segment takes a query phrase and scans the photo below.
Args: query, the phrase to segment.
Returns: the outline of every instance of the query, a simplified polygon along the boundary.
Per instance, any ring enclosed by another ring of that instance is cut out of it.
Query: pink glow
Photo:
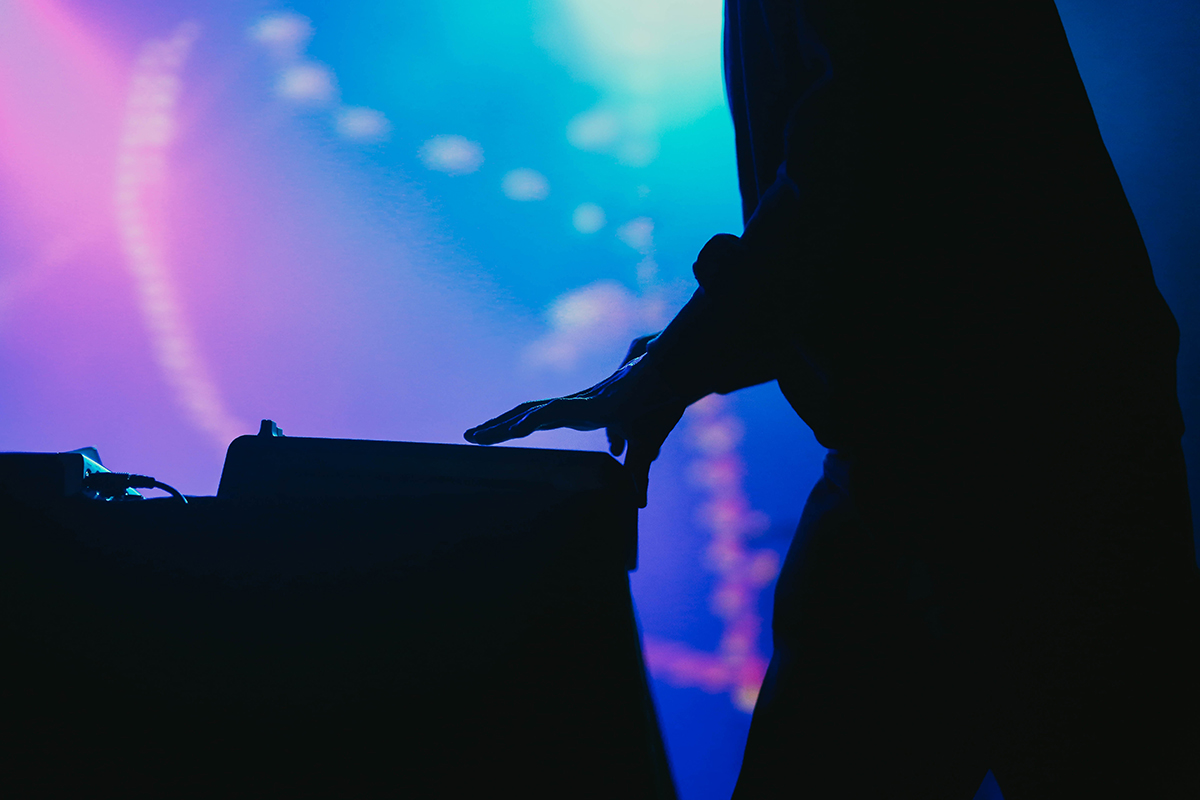
[[[270,79],[270,73],[225,75],[219,86],[207,61],[185,60],[188,28],[150,32],[151,50],[180,43],[151,70],[136,51],[111,54],[107,43],[52,2],[0,3],[0,193],[6,200],[0,233],[8,249],[0,278],[0,334],[6,381],[21,390],[7,394],[0,449],[50,451],[95,445],[112,468],[152,474],[193,494],[215,491],[225,442],[271,416],[293,435],[459,442],[462,430],[494,413],[494,407],[550,388],[514,371],[522,344],[533,338],[534,321],[496,301],[490,289],[461,280],[476,270],[445,242],[416,187],[377,179],[319,149],[271,106],[226,108],[220,101]],[[542,446],[566,442],[547,436]]]
[[[126,262],[138,295],[139,306],[158,366],[188,420],[204,432],[219,452],[251,426],[232,417],[194,338],[172,276],[164,209],[166,187],[169,181],[169,147],[174,138],[177,106],[181,87],[180,73],[200,29],[193,23],[183,23],[167,39],[150,41],[143,47],[132,75],[118,155],[114,196],[118,229]]]
[[[15,0],[0,5],[0,180],[11,181],[21,194],[20,214],[23,222],[44,230],[71,220],[96,220],[97,216],[110,214],[107,196],[120,116],[125,67],[52,0]]]
[[[706,492],[707,498],[697,508],[697,522],[710,533],[710,543],[706,552],[708,569],[718,575],[718,583],[709,597],[710,611],[722,621],[723,633],[716,652],[702,652],[684,643],[645,636],[645,659],[652,674],[675,686],[699,688],[710,693],[729,692],[735,707],[747,713],[753,710],[769,661],[757,648],[762,621],[756,610],[760,594],[779,572],[779,555],[772,550],[747,548],[746,540],[765,531],[770,524],[765,515],[751,508],[741,483],[746,470],[736,450],[742,435],[742,424],[730,409],[727,399],[715,394],[691,406],[686,434],[691,448],[698,456],[686,471],[692,483]]]

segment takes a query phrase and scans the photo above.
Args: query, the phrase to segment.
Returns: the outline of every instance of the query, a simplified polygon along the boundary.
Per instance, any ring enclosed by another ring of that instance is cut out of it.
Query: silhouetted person
[[[970,798],[990,767],[1008,798],[1197,797],[1197,578],[1181,448],[1182,421],[1175,390],[1176,324],[1156,287],[1139,231],[1103,143],[1052,0],[888,2],[881,0],[727,0],[725,32],[726,85],[736,129],[745,232],[711,239],[696,259],[697,293],[661,335],[635,342],[625,366],[601,384],[574,396],[526,404],[466,433],[469,442],[495,443],[547,428],[606,429],[642,488],[659,447],[690,401],[773,379],[830,452],[824,477],[812,491],[775,590],[774,655],[756,709],[735,797]]]

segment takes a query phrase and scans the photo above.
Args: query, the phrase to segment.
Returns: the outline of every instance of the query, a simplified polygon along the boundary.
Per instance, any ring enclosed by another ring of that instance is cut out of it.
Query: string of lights
[[[685,438],[695,456],[688,468],[688,481],[705,493],[696,510],[696,521],[710,536],[705,553],[706,567],[718,577],[709,599],[711,612],[722,621],[722,633],[716,651],[701,651],[687,644],[647,635],[644,642],[645,658],[652,674],[674,686],[699,688],[710,693],[728,692],[736,708],[747,713],[753,710],[769,660],[758,647],[762,623],[758,610],[760,593],[778,574],[781,559],[774,550],[749,547],[749,540],[765,531],[771,523],[765,514],[751,507],[742,485],[746,469],[737,449],[744,430],[727,397],[712,395],[690,406]]]
[[[186,319],[170,270],[164,214],[165,192],[168,182],[168,151],[175,134],[175,113],[181,89],[180,72],[200,32],[198,24],[185,21],[168,38],[146,42],[139,55],[131,78],[118,154],[114,199],[118,231],[126,266],[133,279],[139,305],[158,366],[187,417],[222,451],[230,441],[248,428],[230,414],[200,352]]]

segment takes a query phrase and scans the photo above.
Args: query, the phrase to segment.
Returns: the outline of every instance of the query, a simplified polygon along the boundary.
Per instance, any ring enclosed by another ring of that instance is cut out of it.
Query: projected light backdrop
[[[578,390],[612,371],[633,336],[660,328],[691,293],[693,256],[713,233],[741,231],[733,145],[720,72],[721,0],[371,0],[348,5],[316,0],[287,5],[229,0],[0,0],[0,449],[46,451],[95,445],[111,467],[154,475],[190,493],[214,493],[226,444],[270,416],[293,435],[460,442],[461,431],[523,400]],[[650,505],[641,515],[641,567],[633,578],[656,695],[681,795],[687,800],[729,796],[769,651],[770,590],[823,453],[771,385],[694,405],[651,473]],[[1197,160],[1187,137],[1195,100],[1195,11],[1159,4],[1060,5],[1110,147],[1145,232],[1159,279],[1185,330],[1181,386],[1190,420],[1194,395],[1193,281]],[[603,433],[538,433],[521,445],[603,449]]]

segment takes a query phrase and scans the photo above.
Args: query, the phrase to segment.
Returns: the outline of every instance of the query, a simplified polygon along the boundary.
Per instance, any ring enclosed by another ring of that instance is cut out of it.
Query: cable
[[[157,488],[165,491],[185,505],[188,503],[187,499],[180,492],[170,485],[154,480],[153,483],[153,487],[146,487],[149,488]]]
[[[155,488],[166,491],[183,504],[187,504],[187,499],[176,489],[149,476],[125,473],[103,472],[97,472],[91,474],[84,479],[82,484],[84,489],[95,493],[107,500],[123,497],[128,489]]]

